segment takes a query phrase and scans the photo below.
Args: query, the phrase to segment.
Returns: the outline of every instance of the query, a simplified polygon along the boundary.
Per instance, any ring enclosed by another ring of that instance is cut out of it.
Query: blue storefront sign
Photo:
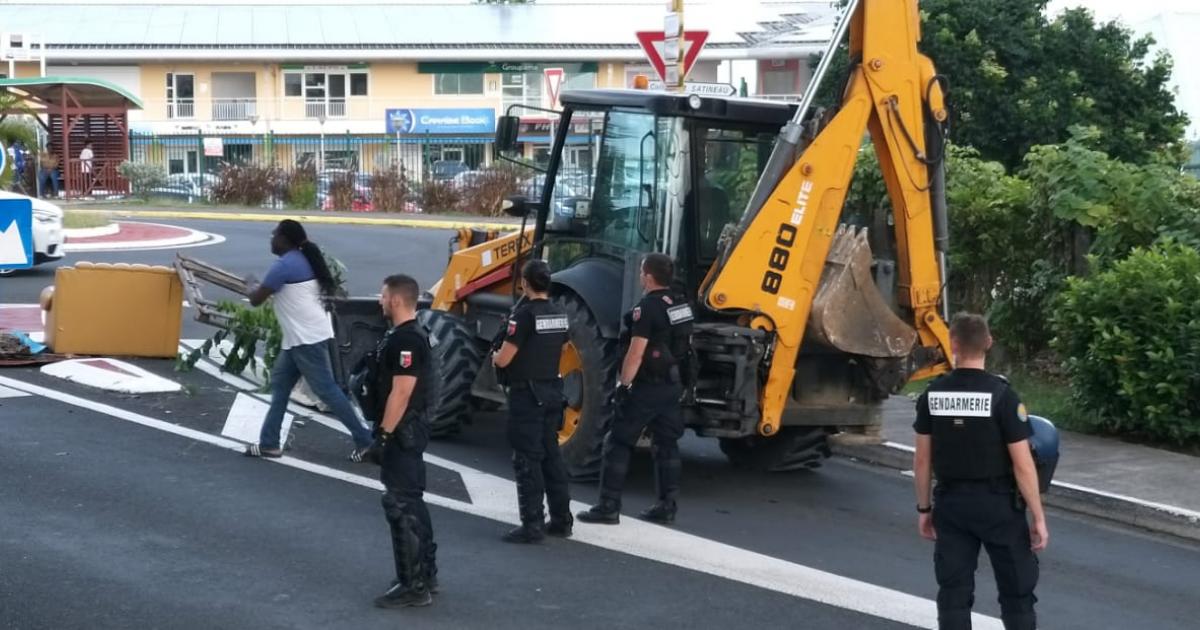
[[[488,108],[473,108],[469,109],[386,109],[386,117],[387,133],[392,134],[489,134],[496,132],[496,119],[495,110]]]

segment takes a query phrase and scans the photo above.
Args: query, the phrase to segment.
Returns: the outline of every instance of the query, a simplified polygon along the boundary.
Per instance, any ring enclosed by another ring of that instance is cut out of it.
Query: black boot
[[[1031,612],[1026,613],[1004,614],[1001,617],[1005,630],[1036,630],[1037,624],[1035,612]]]
[[[503,542],[522,544],[529,544],[540,543],[544,538],[544,524],[534,522],[532,523],[525,523],[511,530],[502,537]]]
[[[675,501],[661,501],[661,500],[649,508],[639,513],[638,518],[652,522],[668,525],[673,523],[676,515],[677,507]]]
[[[582,522],[588,523],[609,524],[618,524],[620,519],[620,506],[619,502],[609,499],[602,499],[600,503],[592,507],[588,510],[577,514],[577,518]]]
[[[432,597],[429,591],[422,582],[412,587],[406,586],[397,581],[384,595],[376,598],[374,602],[377,607],[390,609],[426,606],[432,604]]]
[[[574,519],[568,512],[561,517],[551,517],[549,524],[546,529],[546,534],[552,536],[563,538],[568,538],[572,536]]]

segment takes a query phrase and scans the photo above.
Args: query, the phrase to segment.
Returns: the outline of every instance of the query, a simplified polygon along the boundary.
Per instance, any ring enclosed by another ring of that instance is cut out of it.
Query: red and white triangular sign
[[[662,47],[665,37],[664,32],[641,31],[636,33],[639,43],[643,49],[650,63],[662,81],[667,82],[667,73],[662,51]],[[684,37],[683,76],[679,77],[679,82],[682,83],[690,72],[696,61],[700,52],[707,40],[709,31],[684,31]]]
[[[558,105],[559,96],[564,79],[565,73],[563,68],[544,68],[545,92],[548,98],[547,109],[556,109]]]

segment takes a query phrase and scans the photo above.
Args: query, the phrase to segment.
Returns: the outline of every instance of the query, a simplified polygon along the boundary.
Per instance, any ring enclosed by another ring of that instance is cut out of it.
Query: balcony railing
[[[346,115],[346,100],[344,99],[309,99],[306,101],[305,112],[306,117],[311,118],[319,118],[323,116],[326,118],[344,118]]]
[[[167,101],[168,118],[194,118],[195,112],[194,104],[194,99],[173,99]]]
[[[212,100],[212,121],[241,121],[257,115],[257,100],[253,97],[247,98],[224,98]]]

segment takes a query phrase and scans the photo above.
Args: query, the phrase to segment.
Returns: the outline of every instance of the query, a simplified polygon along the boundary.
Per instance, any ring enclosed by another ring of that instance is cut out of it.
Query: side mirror
[[[518,148],[518,144],[517,139],[519,134],[520,120],[517,116],[504,115],[499,117],[497,121],[495,144],[498,151],[508,153],[515,152]]]
[[[513,196],[505,199],[502,203],[502,210],[508,215],[517,218],[522,218],[527,216],[530,208],[526,198],[522,196]]]

